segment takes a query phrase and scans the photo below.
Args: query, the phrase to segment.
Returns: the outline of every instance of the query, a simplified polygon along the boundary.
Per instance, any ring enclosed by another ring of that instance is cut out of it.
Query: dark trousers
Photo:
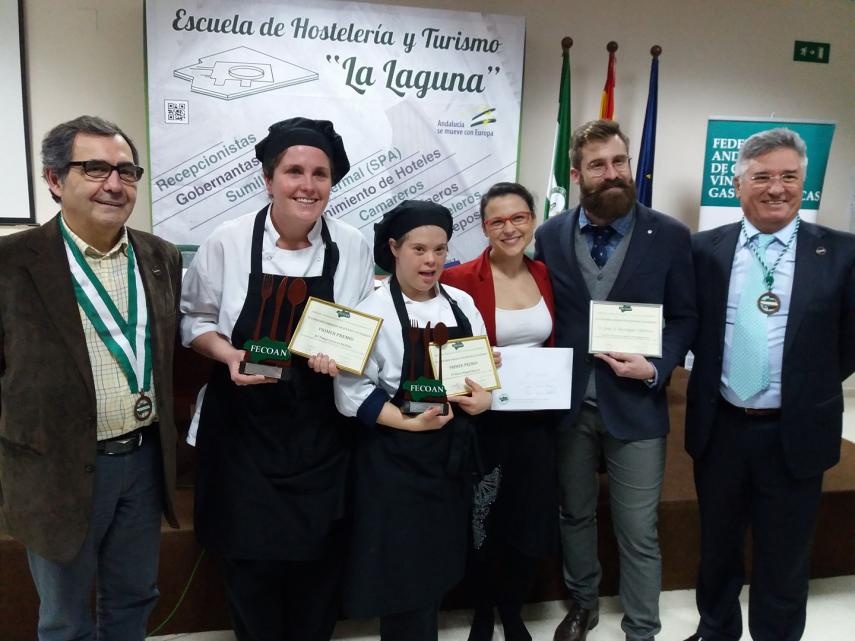
[[[151,429],[140,448],[129,454],[118,456],[97,455],[89,530],[80,551],[70,563],[55,563],[28,550],[29,567],[40,598],[38,632],[39,641],[132,641],[142,641],[150,614],[159,596],[156,585],[160,544],[160,527],[163,508],[162,462],[157,429]],[[94,624],[89,600],[94,581],[96,585],[96,620]]]
[[[423,609],[383,616],[380,619],[380,641],[438,641],[438,606],[433,608]]]
[[[233,627],[238,641],[330,641],[337,620],[345,543],[344,528],[334,536],[325,556],[317,560],[305,561],[222,559],[222,568]]]
[[[719,409],[714,432],[704,458],[695,461],[695,480],[699,501],[701,525],[701,563],[696,597],[701,618],[698,631],[705,641],[739,640],[742,632],[741,610],[738,599],[745,577],[743,562],[746,531],[750,524],[752,533],[753,564],[749,597],[749,630],[754,641],[798,641],[804,629],[808,587],[810,550],[821,492],[822,475],[804,479],[794,478],[786,467],[777,417],[751,417],[723,403]]]

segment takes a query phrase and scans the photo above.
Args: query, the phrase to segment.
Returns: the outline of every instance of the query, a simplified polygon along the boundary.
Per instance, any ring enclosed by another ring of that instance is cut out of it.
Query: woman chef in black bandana
[[[373,262],[369,245],[356,229],[323,215],[332,188],[350,169],[342,141],[329,121],[293,118],[271,125],[268,136],[255,146],[271,204],[219,226],[201,247],[184,278],[181,306],[183,343],[216,362],[202,404],[197,437],[195,531],[201,544],[220,556],[235,633],[239,641],[278,639],[328,641],[335,625],[346,535],[342,524],[346,509],[346,482],[353,425],[336,411],[331,384],[336,365],[325,357],[287,357],[277,362],[283,380],[245,372],[246,351],[255,345],[286,347],[309,295],[353,307],[373,290]]]
[[[354,465],[354,507],[353,534],[346,584],[345,609],[351,617],[381,617],[381,641],[432,641],[437,639],[437,610],[443,596],[463,575],[468,542],[469,488],[473,464],[473,429],[469,418],[490,408],[491,394],[467,378],[472,395],[452,397],[446,416],[436,406],[419,414],[406,413],[412,398],[409,384],[417,377],[434,378],[425,362],[425,344],[440,334],[449,339],[486,334],[483,321],[469,294],[439,284],[453,225],[448,209],[430,202],[405,201],[387,214],[375,227],[375,262],[393,275],[356,308],[385,319],[362,377],[342,372],[335,380],[335,402],[342,413],[360,419]]]

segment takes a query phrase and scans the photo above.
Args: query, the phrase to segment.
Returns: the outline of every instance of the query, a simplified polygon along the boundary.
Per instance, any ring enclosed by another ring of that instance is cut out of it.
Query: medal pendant
[[[134,414],[136,419],[141,421],[147,419],[152,414],[153,406],[151,398],[146,395],[142,392],[140,392],[140,396],[136,401],[134,407]]]
[[[779,311],[781,306],[780,298],[775,294],[770,291],[768,291],[758,296],[757,305],[760,311],[767,315],[773,314]]]

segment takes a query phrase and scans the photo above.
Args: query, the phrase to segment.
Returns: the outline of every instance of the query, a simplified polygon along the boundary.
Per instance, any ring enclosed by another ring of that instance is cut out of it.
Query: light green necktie
[[[768,389],[770,382],[767,326],[768,318],[758,307],[757,300],[766,290],[763,269],[752,252],[751,263],[743,283],[735,318],[732,336],[728,385],[740,399],[745,400],[764,390]],[[748,242],[758,242],[760,256],[765,256],[766,249],[775,239],[774,235],[766,234],[758,234]]]

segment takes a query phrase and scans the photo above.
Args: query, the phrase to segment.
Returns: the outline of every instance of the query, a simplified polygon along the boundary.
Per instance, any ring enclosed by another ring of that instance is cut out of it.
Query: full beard
[[[586,213],[591,214],[603,225],[607,225],[628,213],[636,200],[636,190],[634,182],[626,181],[619,177],[601,184],[597,189],[591,190],[585,184],[580,184],[580,202]],[[616,186],[620,189],[609,189]]]

